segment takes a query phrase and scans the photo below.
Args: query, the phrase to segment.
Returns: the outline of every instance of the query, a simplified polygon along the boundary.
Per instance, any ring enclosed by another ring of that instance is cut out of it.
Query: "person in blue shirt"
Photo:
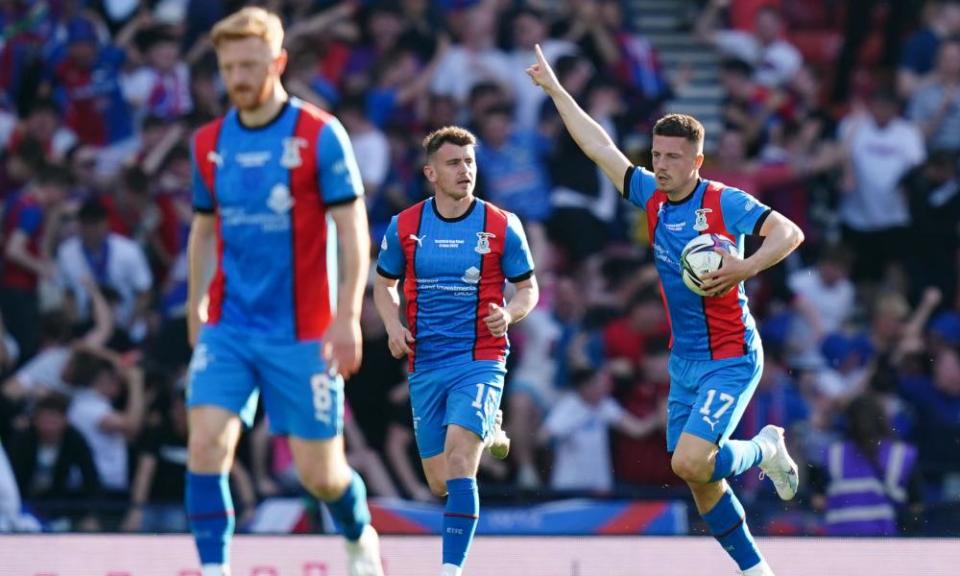
[[[188,321],[190,343],[195,346],[188,374],[189,448],[186,505],[205,576],[229,575],[229,546],[234,527],[233,508],[227,479],[242,424],[250,425],[261,393],[272,432],[287,436],[303,487],[325,503],[346,538],[350,576],[383,576],[377,534],[371,525],[364,482],[346,462],[343,440],[343,379],[358,370],[361,353],[359,315],[368,267],[369,239],[359,172],[346,131],[335,117],[286,93],[280,81],[287,61],[280,18],[261,8],[247,7],[217,23],[211,35],[232,107],[225,115],[199,128],[192,141],[194,215],[188,247],[189,268]],[[336,258],[338,243],[344,269],[338,274]]]
[[[530,250],[518,217],[474,196],[477,173],[475,136],[463,128],[448,126],[429,134],[424,141],[427,160],[423,173],[435,189],[435,196],[406,209],[392,219],[382,240],[374,291],[375,303],[388,332],[390,352],[397,358],[408,356],[409,385],[417,444],[430,489],[439,498],[447,497],[442,529],[442,576],[460,576],[476,527],[480,508],[475,473],[485,444],[495,456],[505,457],[509,445],[499,426],[498,415],[509,350],[508,327],[524,318],[538,302],[538,290]],[[406,327],[400,318],[399,278],[403,278]],[[507,281],[516,287],[515,295],[505,304],[504,295]]]
[[[760,553],[747,526],[744,510],[725,480],[758,465],[772,481],[781,499],[792,499],[798,487],[797,467],[786,450],[781,427],[768,425],[749,441],[730,440],[763,372],[763,351],[742,282],[783,259],[800,245],[804,235],[796,225],[742,191],[699,178],[703,157],[704,128],[694,117],[670,113],[654,125],[652,144],[653,172],[632,165],[600,125],[590,118],[563,88],[537,46],[537,62],[527,69],[528,76],[550,96],[573,139],[616,185],[625,199],[645,210],[651,244],[672,331],[668,409],[667,447],[674,472],[690,486],[698,510],[716,538],[746,576],[768,576],[774,574]],[[704,277],[705,298],[686,288],[681,279],[680,255],[687,242],[704,233],[723,235],[738,244],[741,255],[744,234],[764,236],[762,247],[747,259],[718,250],[724,257],[720,269]]]

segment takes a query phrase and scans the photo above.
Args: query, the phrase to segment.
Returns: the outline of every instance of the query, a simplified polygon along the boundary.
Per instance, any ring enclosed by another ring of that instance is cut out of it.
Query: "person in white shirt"
[[[844,229],[844,240],[856,256],[852,274],[855,281],[863,280],[874,281],[880,280],[889,264],[902,258],[903,237],[904,229],[910,222],[907,200],[900,189],[900,181],[907,171],[925,161],[926,153],[923,137],[917,126],[899,115],[899,104],[894,91],[882,87],[872,93],[867,104],[867,113],[854,113],[843,120],[838,130],[846,161],[842,184],[843,190],[840,213]]]
[[[747,62],[754,66],[757,83],[773,88],[786,86],[803,65],[803,58],[799,51],[783,37],[783,21],[779,10],[773,6],[764,6],[756,10],[753,33],[736,30],[716,30],[716,23],[720,11],[730,5],[731,0],[712,0],[702,13],[696,25],[697,34],[725,54]]]
[[[446,51],[435,72],[430,89],[433,94],[451,96],[459,103],[465,103],[474,85],[485,80],[493,81],[505,86],[509,86],[513,77],[509,61],[505,53],[496,47],[496,13],[490,3],[481,3],[469,9],[465,18],[460,40]]]
[[[849,277],[849,266],[851,258],[850,252],[841,246],[827,246],[814,267],[799,270],[791,274],[786,281],[794,296],[793,308],[798,312],[798,319],[792,324],[790,335],[791,348],[800,355],[819,354],[819,345],[826,336],[841,330],[855,312],[855,288]]]
[[[90,278],[102,289],[108,288],[117,294],[119,301],[115,303],[115,321],[117,326],[126,330],[134,340],[140,340],[144,335],[146,314],[149,308],[150,290],[153,280],[147,260],[140,246],[132,240],[109,231],[107,210],[97,199],[90,199],[79,210],[79,234],[65,241],[57,251],[57,264],[60,278],[74,300],[78,322],[84,322],[91,317],[90,293],[85,284]]]
[[[142,426],[145,411],[143,371],[138,366],[131,364],[108,350],[91,347],[85,347],[74,354],[68,371],[70,383],[77,388],[68,410],[68,420],[84,437],[91,449],[101,482],[106,491],[121,495],[129,489],[128,442],[136,437]],[[127,394],[126,407],[121,411],[115,410],[112,405],[122,394],[125,385]]]
[[[552,441],[554,448],[554,460],[550,486],[556,490],[583,490],[608,493],[613,487],[613,471],[609,443],[609,429],[612,427],[629,436],[642,438],[656,426],[654,419],[639,419],[628,412],[610,395],[612,385],[610,377],[605,371],[582,368],[571,373],[571,383],[575,390],[563,396],[549,414],[539,434],[541,442]]]

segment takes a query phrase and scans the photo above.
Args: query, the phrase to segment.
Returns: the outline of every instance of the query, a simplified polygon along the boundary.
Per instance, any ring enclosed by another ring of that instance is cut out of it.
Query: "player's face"
[[[427,178],[434,186],[437,194],[443,194],[455,200],[460,200],[472,194],[475,186],[477,170],[474,145],[461,146],[446,142],[433,155],[424,169],[424,173]]]
[[[241,110],[251,110],[260,107],[271,97],[274,88],[282,73],[286,63],[286,52],[281,51],[280,55],[273,55],[269,45],[264,39],[254,37],[223,41],[217,49],[219,68],[231,102],[235,106]]]
[[[669,194],[682,191],[693,181],[698,177],[698,171],[703,161],[703,154],[699,152],[695,144],[682,137],[653,135],[652,157],[653,169],[656,176],[658,189]]]

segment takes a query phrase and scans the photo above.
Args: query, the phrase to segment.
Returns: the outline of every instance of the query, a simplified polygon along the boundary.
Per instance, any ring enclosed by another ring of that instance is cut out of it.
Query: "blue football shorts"
[[[673,452],[682,433],[689,433],[719,445],[726,441],[736,428],[759,382],[763,369],[763,353],[760,348],[741,357],[717,360],[691,360],[671,355],[669,369],[671,381],[668,402],[667,445],[668,452]]]
[[[343,379],[338,375],[330,374],[321,356],[321,340],[291,342],[263,339],[220,325],[206,325],[201,330],[198,343],[193,353],[188,375],[187,403],[189,407],[208,405],[218,406],[238,414],[247,427],[252,425],[259,396],[263,397],[265,411],[272,433],[307,439],[328,439],[341,434],[343,422]]]
[[[421,458],[426,459],[444,452],[447,425],[454,424],[470,430],[483,440],[491,433],[500,404],[506,371],[504,364],[496,361],[474,361],[466,364],[432,369],[418,369],[409,375],[410,394],[416,440]]]

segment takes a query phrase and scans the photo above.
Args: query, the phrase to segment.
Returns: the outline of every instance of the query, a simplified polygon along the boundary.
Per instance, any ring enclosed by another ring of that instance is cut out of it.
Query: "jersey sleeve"
[[[725,228],[734,235],[758,235],[764,222],[772,210],[751,195],[741,190],[733,188],[725,188],[721,194],[721,207]]]
[[[317,162],[319,183],[325,205],[330,206],[348,203],[363,195],[363,188],[359,170],[349,138],[341,123],[332,117],[322,128],[318,137],[317,148]]]
[[[505,277],[512,283],[524,281],[532,276],[534,269],[534,264],[531,252],[522,226],[517,216],[511,213],[508,217],[504,247],[504,252],[501,260],[501,264]]]
[[[646,204],[656,190],[656,181],[653,173],[642,167],[631,166],[625,174],[622,194],[624,198],[633,204],[643,209],[646,209]]]
[[[393,216],[381,241],[377,265],[377,270],[378,274],[386,278],[393,279],[399,279],[403,272],[405,263],[404,256],[397,230],[398,222],[397,216]]]
[[[192,203],[195,211],[201,213],[212,213],[215,209],[215,203],[212,194],[202,176],[199,167],[199,161],[209,161],[209,160],[197,158],[196,139],[191,140],[191,153],[192,191]]]

